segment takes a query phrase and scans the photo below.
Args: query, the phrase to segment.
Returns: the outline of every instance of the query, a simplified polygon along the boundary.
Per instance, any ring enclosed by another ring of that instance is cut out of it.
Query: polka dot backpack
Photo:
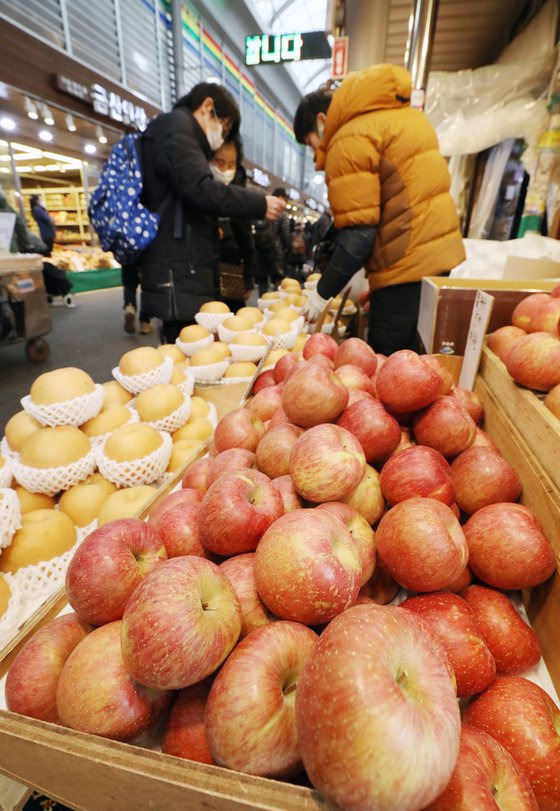
[[[153,240],[157,234],[160,218],[172,195],[167,195],[157,212],[150,212],[140,201],[143,183],[140,143],[141,136],[128,134],[121,139],[112,149],[109,157],[102,171],[99,184],[91,196],[88,211],[90,220],[99,238],[102,248],[106,251],[111,251],[120,264],[133,263],[139,255]]]

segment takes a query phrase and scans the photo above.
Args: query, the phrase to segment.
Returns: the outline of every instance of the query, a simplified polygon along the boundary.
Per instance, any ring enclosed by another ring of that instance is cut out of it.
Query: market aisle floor
[[[146,336],[126,334],[123,329],[122,287],[79,294],[75,298],[77,306],[73,309],[52,305],[50,309],[53,325],[52,332],[47,336],[50,346],[50,357],[44,364],[33,364],[26,359],[23,342],[10,346],[0,343],[0,437],[3,433],[5,423],[15,412],[21,409],[20,398],[27,394],[34,379],[43,372],[64,366],[77,366],[88,372],[97,383],[111,379],[111,371],[123,353],[140,345],[158,345],[156,332]]]

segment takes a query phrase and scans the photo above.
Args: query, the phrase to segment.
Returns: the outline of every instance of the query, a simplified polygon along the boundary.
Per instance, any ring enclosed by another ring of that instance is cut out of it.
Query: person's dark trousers
[[[160,339],[162,344],[169,344],[175,343],[176,340],[183,327],[195,324],[195,320],[171,320],[169,321],[163,321],[160,330]]]
[[[123,310],[130,304],[136,311],[137,305],[137,289],[140,283],[137,267],[134,265],[123,265],[121,271],[123,291]],[[143,323],[149,323],[153,315],[145,311],[143,304],[143,297],[141,297],[141,306],[140,310],[139,321]]]
[[[54,242],[54,238],[49,238],[51,239],[43,239],[43,241],[46,246],[47,250],[44,254],[44,256],[49,257],[51,256],[53,248]]]
[[[418,346],[416,334],[421,290],[421,281],[389,286],[373,291],[370,296],[368,342],[376,352],[389,355],[398,350],[409,349],[417,351]]]
[[[255,278],[258,288],[259,296],[268,291],[269,283],[269,276],[274,281],[276,275],[275,260],[275,256],[274,252],[262,251],[257,251],[255,255]]]

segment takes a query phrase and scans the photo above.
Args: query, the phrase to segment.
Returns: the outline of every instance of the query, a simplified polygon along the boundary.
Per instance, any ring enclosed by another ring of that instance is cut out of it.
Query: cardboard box
[[[464,353],[475,296],[479,289],[493,296],[495,300],[488,328],[488,333],[511,323],[511,315],[518,303],[528,295],[538,292],[550,292],[556,285],[555,281],[534,279],[504,280],[453,279],[446,277],[427,277],[422,280],[421,296],[417,330],[422,349],[428,353],[457,354],[461,355]]]
[[[560,263],[554,261],[549,259],[541,259],[527,258],[511,255],[507,257],[502,278],[505,280],[511,279],[522,280],[529,278],[533,280],[542,279],[553,279],[558,282],[560,281]]]

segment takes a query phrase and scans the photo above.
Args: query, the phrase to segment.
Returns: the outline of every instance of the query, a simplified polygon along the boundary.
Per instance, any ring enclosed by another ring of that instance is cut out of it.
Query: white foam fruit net
[[[193,393],[195,384],[195,378],[191,371],[185,371],[185,381],[177,384],[177,388],[187,397],[191,397]]]
[[[304,284],[304,289],[309,290],[313,290],[317,288],[318,282],[319,281],[306,281]]]
[[[220,324],[218,328],[218,336],[220,341],[228,343],[232,342],[235,338],[239,336],[240,332],[239,331],[235,331],[225,327],[223,324]],[[253,327],[248,330],[244,330],[244,333],[255,333],[257,328]]]
[[[10,575],[10,583],[15,582],[20,591],[24,596],[26,601],[40,601],[39,605],[64,585],[66,572],[70,562],[81,541],[78,535],[78,539],[70,550],[61,555],[39,563],[20,568]]]
[[[196,352],[211,345],[214,340],[214,335],[212,334],[197,341],[189,342],[184,342],[177,338],[176,340],[176,344],[183,353],[185,355],[190,357],[192,355]]]
[[[162,444],[150,454],[134,460],[118,462],[107,457],[104,451],[104,446],[96,449],[97,464],[102,475],[117,486],[128,487],[139,485],[151,484],[160,479],[167,467],[171,456],[172,446],[172,439],[168,433],[161,431]]]
[[[9,446],[8,442],[5,436],[0,440],[0,453],[5,459],[12,458],[18,458],[19,454]]]
[[[209,410],[208,414],[206,418],[215,429],[218,422],[218,416],[216,407],[214,403],[208,402]]]
[[[248,361],[252,362],[261,360],[269,349],[268,345],[255,346],[238,344],[230,344],[230,350],[232,354],[232,359],[235,361]]]
[[[101,409],[104,397],[104,388],[97,383],[93,392],[61,402],[45,405],[33,403],[29,394],[22,398],[21,402],[23,409],[44,425],[52,427],[63,425],[80,425],[97,415]]]
[[[85,456],[65,466],[49,468],[36,468],[25,465],[18,461],[13,463],[14,477],[18,483],[33,493],[40,493],[53,496],[62,490],[66,490],[84,480],[96,469],[96,456],[93,447]]]
[[[0,644],[2,647],[10,641],[15,635],[20,624],[24,621],[25,617],[23,598],[20,587],[11,574],[2,575],[8,584],[11,591],[11,596],[9,600],[6,612],[0,616]]]
[[[15,491],[8,488],[0,488],[0,550],[10,545],[14,534],[21,526],[21,512],[19,500]]]
[[[189,418],[192,410],[190,396],[185,398],[183,404],[177,408],[174,412],[157,421],[148,422],[146,423],[159,431],[172,432],[183,426]]]
[[[272,348],[277,348],[292,349],[298,337],[298,330],[293,328],[289,332],[275,336],[264,336],[267,341]]]
[[[92,436],[88,437],[92,445],[92,447],[96,448],[102,446],[113,432],[108,432],[102,435]],[[138,423],[140,420],[138,414],[135,410],[134,407],[127,404],[126,408],[127,407],[131,414],[130,418],[127,422],[120,426],[118,426],[119,428],[129,424]]]
[[[227,378],[223,377],[220,381],[215,381],[220,385],[229,385],[241,383],[247,383],[252,380],[253,375],[246,377],[233,377]]]
[[[129,392],[133,394],[138,394],[158,384],[164,384],[170,381],[173,371],[173,360],[169,357],[165,357],[160,365],[144,373],[136,375],[124,375],[120,370],[118,366],[112,370],[113,377]]]
[[[225,360],[217,363],[207,365],[195,366],[190,367],[190,370],[194,376],[196,381],[203,382],[215,382],[221,378],[229,366],[229,361]]]
[[[0,469],[0,488],[9,488],[12,482],[13,476],[13,459],[9,457],[4,457],[4,465]]]
[[[214,334],[216,333],[220,324],[227,318],[233,314],[231,312],[223,313],[202,313],[200,312],[195,315],[195,320],[198,324]]]
[[[283,297],[284,296],[278,295],[278,297],[273,299],[265,299],[259,298],[257,302],[257,306],[263,313],[269,308],[271,304],[282,301]]]

